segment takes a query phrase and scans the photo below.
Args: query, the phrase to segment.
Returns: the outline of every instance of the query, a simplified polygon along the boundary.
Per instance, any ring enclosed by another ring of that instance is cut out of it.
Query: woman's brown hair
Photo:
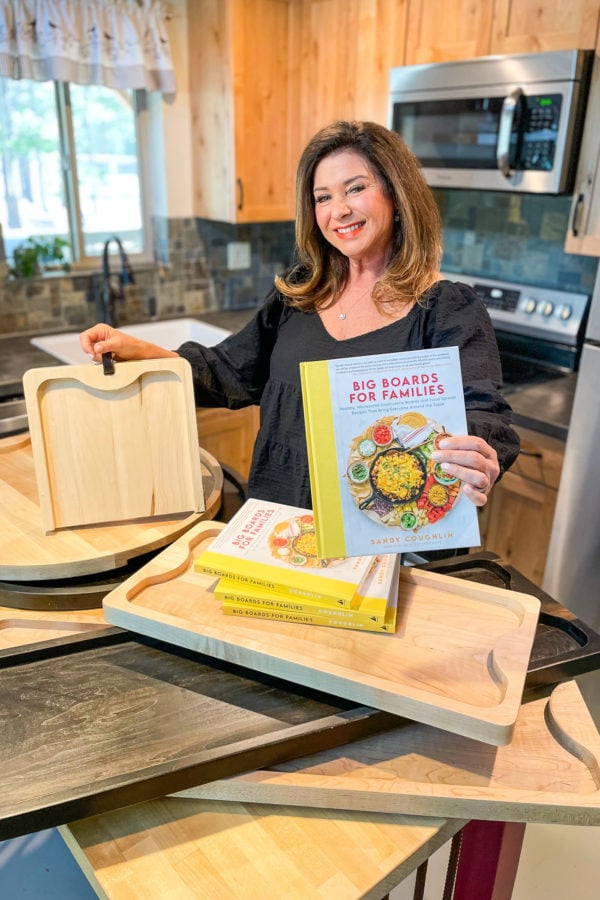
[[[340,121],[322,129],[312,138],[301,155],[296,176],[296,246],[298,262],[289,273],[275,278],[275,286],[293,306],[303,309],[318,308],[337,298],[348,279],[349,260],[324,238],[316,223],[313,189],[315,168],[324,157],[343,150],[350,150],[361,155],[380,182],[393,203],[396,216],[390,259],[383,275],[376,284],[372,295],[375,301],[412,302],[421,298],[437,279],[441,256],[441,227],[439,213],[432,195],[422,175],[418,162],[399,135],[376,123]]]

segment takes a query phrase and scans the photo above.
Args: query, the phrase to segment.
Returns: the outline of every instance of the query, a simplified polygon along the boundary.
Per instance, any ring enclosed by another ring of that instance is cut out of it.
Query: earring
[[[400,215],[399,211],[396,211],[394,217],[394,222],[396,222],[396,223],[400,221]]]

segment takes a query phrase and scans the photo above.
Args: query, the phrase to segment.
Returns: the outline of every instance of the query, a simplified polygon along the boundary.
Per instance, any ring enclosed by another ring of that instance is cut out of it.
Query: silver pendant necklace
[[[359,295],[350,308],[348,312],[351,312],[360,301],[362,299],[366,296],[367,293],[372,292],[374,285],[372,285],[365,291]],[[338,313],[338,319],[342,321],[346,320],[348,314],[342,310]]]

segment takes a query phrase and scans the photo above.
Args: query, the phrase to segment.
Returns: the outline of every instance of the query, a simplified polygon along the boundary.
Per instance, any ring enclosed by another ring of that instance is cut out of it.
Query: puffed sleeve
[[[502,371],[498,348],[492,324],[485,305],[470,286],[461,283],[440,282],[432,292],[430,313],[427,328],[427,342],[431,347],[459,346],[467,420],[469,432],[486,440],[497,451],[501,473],[507,470],[517,457],[520,447],[519,436],[511,426],[512,410],[500,392],[502,381]]]
[[[255,315],[240,332],[231,335],[215,346],[210,348],[191,341],[186,342],[175,351],[190,363],[192,368],[195,397],[197,406],[239,408],[259,403],[269,374],[271,355],[281,319],[286,309],[279,294],[273,289]]]

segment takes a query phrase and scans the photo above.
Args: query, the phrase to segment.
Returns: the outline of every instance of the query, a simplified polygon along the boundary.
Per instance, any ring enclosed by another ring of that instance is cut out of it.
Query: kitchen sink
[[[175,349],[188,340],[196,341],[206,346],[214,346],[230,334],[227,330],[193,318],[180,318],[123,326],[120,331],[169,349]],[[89,360],[82,350],[79,341],[79,332],[66,332],[32,338],[31,343],[38,348],[63,362],[70,364],[82,364]]]

